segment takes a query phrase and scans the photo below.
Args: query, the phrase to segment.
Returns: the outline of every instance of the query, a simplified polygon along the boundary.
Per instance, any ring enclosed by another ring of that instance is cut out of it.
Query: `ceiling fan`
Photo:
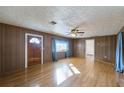
[[[75,37],[79,35],[83,35],[85,33],[79,30],[79,26],[74,27],[76,28],[71,29],[71,32],[67,33],[67,35],[72,35],[70,36]]]

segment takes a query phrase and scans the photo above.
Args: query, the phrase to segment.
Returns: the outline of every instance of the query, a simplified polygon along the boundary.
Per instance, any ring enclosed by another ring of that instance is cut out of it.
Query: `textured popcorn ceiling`
[[[0,9],[0,22],[14,25],[32,29],[49,33],[59,34],[60,35],[69,37],[71,36],[67,35],[67,32],[70,32],[71,29],[78,25],[80,25],[80,30],[85,32],[83,36],[77,36],[80,37],[86,37],[99,36],[116,34],[118,33],[120,29],[124,24],[124,7],[120,7],[113,6],[109,7],[105,6],[99,7],[82,6],[78,7],[74,6],[76,7],[49,7],[41,6],[33,7],[35,6],[29,7],[11,7],[1,6]],[[51,26],[50,21],[56,21],[57,23],[56,25],[52,25]]]

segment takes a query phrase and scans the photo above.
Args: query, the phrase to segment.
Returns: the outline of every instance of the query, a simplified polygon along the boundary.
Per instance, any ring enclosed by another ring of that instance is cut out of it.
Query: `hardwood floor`
[[[114,87],[118,86],[117,80],[116,75],[118,76],[120,76],[116,74],[114,70],[114,66],[110,64],[99,62],[94,62],[93,58],[90,57],[90,58],[83,59],[79,58],[70,58],[61,60],[57,62],[44,64],[42,65],[38,65],[32,66],[27,69],[23,71],[6,76],[0,78],[0,86],[3,87],[15,87],[13,86],[20,87],[57,87],[55,86],[62,87]]]

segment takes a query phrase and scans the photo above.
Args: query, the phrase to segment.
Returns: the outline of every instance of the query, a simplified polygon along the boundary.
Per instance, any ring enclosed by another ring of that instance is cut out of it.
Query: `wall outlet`
[[[104,58],[107,58],[107,56],[104,56]]]

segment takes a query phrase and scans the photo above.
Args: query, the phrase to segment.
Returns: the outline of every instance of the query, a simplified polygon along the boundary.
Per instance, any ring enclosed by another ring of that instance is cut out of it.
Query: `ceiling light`
[[[76,34],[72,33],[71,35],[72,37],[76,37]]]

